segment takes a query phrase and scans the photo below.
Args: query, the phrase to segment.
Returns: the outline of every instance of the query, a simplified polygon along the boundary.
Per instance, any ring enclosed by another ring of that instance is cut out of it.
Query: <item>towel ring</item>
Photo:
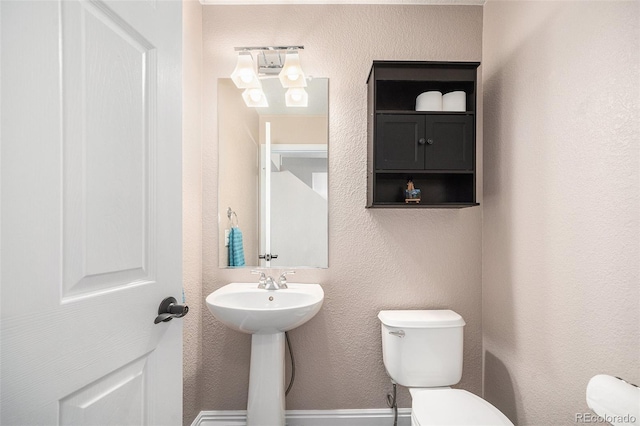
[[[230,220],[232,228],[233,227],[237,227],[238,225],[238,217],[235,211],[234,211],[229,207],[228,206],[227,215],[228,219]],[[233,217],[235,217],[235,226],[234,224]]]

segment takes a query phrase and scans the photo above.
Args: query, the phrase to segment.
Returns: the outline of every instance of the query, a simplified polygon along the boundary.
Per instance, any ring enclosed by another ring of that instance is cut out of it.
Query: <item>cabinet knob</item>
[[[428,145],[432,145],[434,142],[434,140],[430,138],[429,139],[428,138],[426,142]]]
[[[426,143],[426,139],[424,138],[420,138],[418,142],[420,146],[421,145],[424,145]]]

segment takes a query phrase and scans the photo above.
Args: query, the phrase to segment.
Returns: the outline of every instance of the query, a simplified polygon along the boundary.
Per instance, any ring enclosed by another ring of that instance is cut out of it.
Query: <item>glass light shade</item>
[[[296,52],[286,53],[284,66],[279,74],[279,78],[283,87],[285,88],[300,87],[307,87],[306,79],[301,67],[298,53]]]
[[[261,85],[255,70],[252,55],[248,52],[239,52],[238,59],[236,67],[231,75],[232,80],[238,88],[260,88]]]
[[[268,107],[268,104],[266,96],[262,88],[248,88],[243,92],[242,96],[245,103],[248,107]]]
[[[288,89],[285,95],[286,107],[308,107],[308,94],[305,89],[301,87],[296,88],[292,88]]]

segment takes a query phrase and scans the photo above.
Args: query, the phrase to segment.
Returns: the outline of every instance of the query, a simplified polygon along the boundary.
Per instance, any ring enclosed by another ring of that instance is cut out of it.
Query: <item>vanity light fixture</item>
[[[268,102],[265,94],[261,87],[257,88],[249,88],[244,91],[242,95],[243,99],[245,103],[248,107],[268,107]]]
[[[238,52],[238,59],[236,67],[231,76],[234,83],[238,88],[245,89],[242,96],[247,106],[252,107],[268,107],[268,101],[262,88],[261,79],[278,77],[283,87],[288,89],[285,95],[285,102],[288,107],[308,107],[308,94],[304,89],[307,85],[305,74],[302,70],[298,51],[304,49],[304,46],[264,46],[262,47],[238,47],[234,49]],[[257,51],[257,67],[254,61],[251,51]]]
[[[236,67],[231,75],[232,80],[237,87],[245,90],[242,95],[246,105],[250,107],[267,107],[268,105],[266,97],[262,89],[262,85],[255,70],[253,58],[249,51],[243,50],[238,55],[238,59]]]
[[[284,88],[305,87],[307,86],[306,79],[301,67],[299,55],[297,50],[291,49],[286,52],[284,64],[280,73],[279,74],[279,78],[281,83]]]
[[[255,88],[261,88],[261,85],[254,67],[253,57],[249,51],[241,51],[238,56],[238,59],[236,67],[231,75],[232,80],[237,87],[242,89]]]
[[[304,88],[300,87],[288,88],[285,97],[286,107],[308,107],[308,94]]]

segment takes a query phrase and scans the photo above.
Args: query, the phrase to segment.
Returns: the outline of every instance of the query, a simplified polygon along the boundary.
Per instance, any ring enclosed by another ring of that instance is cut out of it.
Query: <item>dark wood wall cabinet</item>
[[[476,205],[476,157],[475,153],[477,73],[478,62],[438,62],[374,61],[368,80],[368,144],[367,207],[428,208],[462,208]],[[464,92],[464,105],[460,105],[457,111],[432,110],[428,111],[416,111],[416,100],[423,92],[438,91],[444,95],[451,92]],[[405,190],[410,179],[421,192],[420,202],[405,202]]]

